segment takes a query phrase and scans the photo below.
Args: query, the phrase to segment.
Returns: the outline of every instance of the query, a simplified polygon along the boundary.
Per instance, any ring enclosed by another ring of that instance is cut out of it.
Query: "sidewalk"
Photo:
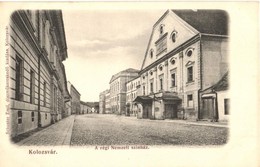
[[[204,126],[219,127],[223,127],[227,128],[229,127],[228,122],[221,122],[223,121],[217,122],[204,121],[188,120],[172,119],[159,120],[147,119],[141,119],[139,120],[146,121],[152,121],[165,122],[169,122],[182,124],[193,125]],[[126,117],[126,118],[131,119],[139,119],[133,116],[130,117]]]
[[[70,116],[61,120],[55,124],[52,125],[38,132],[37,132],[31,136],[17,143],[16,144],[20,146],[53,146],[70,145],[70,141],[74,122],[75,115],[71,115],[73,116]]]

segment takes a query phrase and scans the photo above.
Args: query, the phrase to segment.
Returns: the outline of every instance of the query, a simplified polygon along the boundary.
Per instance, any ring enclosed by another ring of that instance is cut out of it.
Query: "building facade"
[[[229,120],[230,110],[229,105],[230,101],[230,97],[228,79],[228,71],[217,83],[207,89],[203,90],[201,93],[202,100],[201,101],[201,106],[202,106],[200,114],[200,119],[204,120],[205,119],[209,119],[212,121],[227,121]]]
[[[80,114],[86,114],[90,113],[92,109],[91,106],[88,105],[88,103],[81,101],[80,102]]]
[[[106,96],[108,91],[109,93],[109,90],[106,90],[102,92],[99,94],[99,113],[101,114],[105,114],[106,112]]]
[[[137,116],[137,108],[136,103],[133,102],[136,97],[141,95],[140,82],[140,78],[139,76],[130,81],[126,83],[127,90],[126,101],[126,111],[127,115],[132,116]]]
[[[67,84],[70,96],[71,96],[70,102],[71,110],[71,114],[80,114],[80,97],[81,95],[75,87],[68,81]]]
[[[44,127],[61,119],[65,114],[65,104],[69,97],[68,91],[66,88],[66,79],[65,68],[62,62],[67,58],[67,48],[64,27],[63,23],[62,12],[57,10],[48,11],[44,10],[20,10],[15,12],[11,15],[9,28],[10,40],[9,48],[10,84],[9,90],[11,119],[10,121],[11,137],[13,137],[39,127]]]
[[[159,119],[175,118],[184,119],[200,119],[201,103],[201,91],[213,85],[222,78],[228,69],[228,17],[226,11],[216,10],[168,10],[163,15],[153,26],[152,31],[140,73],[141,91],[143,96],[139,96],[134,100],[142,106],[139,111],[142,118]]]
[[[105,95],[105,113],[107,114],[111,114],[111,110],[110,99],[110,90],[108,89],[107,93]]]
[[[124,70],[112,76],[111,80],[110,81],[110,99],[111,111],[112,113],[120,115],[125,114],[125,112],[126,106],[125,108],[126,102],[126,83],[134,78],[136,78],[138,75],[139,70],[138,70],[130,68],[125,70]]]

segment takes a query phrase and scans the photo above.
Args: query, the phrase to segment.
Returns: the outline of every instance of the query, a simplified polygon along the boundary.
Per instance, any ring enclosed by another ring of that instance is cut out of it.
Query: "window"
[[[22,111],[18,111],[18,124],[22,124]]]
[[[173,59],[170,61],[173,66],[175,64],[175,60]]]
[[[143,95],[145,95],[145,86],[143,86]]]
[[[16,68],[15,83],[15,99],[18,100],[22,100],[22,74],[23,76],[22,72],[23,68],[22,70],[22,61],[17,55],[16,58]]]
[[[160,78],[160,90],[163,90],[163,78]]]
[[[230,99],[224,99],[224,111],[225,115],[229,115],[230,113],[229,109],[230,107],[229,108],[230,104]]]
[[[31,112],[31,119],[33,123],[34,121],[34,112]]]
[[[189,67],[187,69],[187,82],[192,82],[193,80],[193,66]]]
[[[151,70],[150,73],[151,77],[153,74],[153,72]]]
[[[191,57],[193,53],[193,49],[189,49],[186,54],[188,57]]]
[[[45,121],[47,118],[47,113],[45,113]]]
[[[32,103],[34,103],[35,89],[35,74],[31,69],[30,74],[30,103],[34,104]]]
[[[44,86],[43,90],[44,88],[43,92],[44,90],[43,94],[44,92],[44,106],[46,106],[46,83],[45,81],[43,86]]]
[[[150,93],[153,93],[153,82],[151,82],[150,85]]]
[[[164,29],[162,28],[164,28],[162,24],[160,27],[160,35],[162,35],[164,31]]]
[[[172,34],[171,38],[173,43],[177,42],[176,41],[177,33],[175,30]]]
[[[54,111],[57,111],[57,90],[56,86],[54,86],[54,90],[53,94],[54,94],[53,98],[53,102],[54,106],[53,104],[54,108]]]
[[[156,55],[158,55],[167,50],[167,36],[166,38],[167,34],[166,33],[166,36],[165,37],[161,37],[159,40],[159,41],[156,42]]]
[[[193,95],[191,94],[187,96],[188,106],[189,107],[193,107]]]
[[[176,73],[172,73],[171,76],[171,86],[174,87],[176,86]]]
[[[151,49],[150,52],[150,58],[153,58],[153,49]]]
[[[159,70],[162,71],[163,69],[162,64],[160,67],[159,65]]]

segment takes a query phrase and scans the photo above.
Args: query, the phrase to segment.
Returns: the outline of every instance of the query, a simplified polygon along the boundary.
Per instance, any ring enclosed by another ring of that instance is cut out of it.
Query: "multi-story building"
[[[138,70],[130,68],[125,70],[124,70],[112,76],[111,80],[110,81],[110,98],[111,112],[119,115],[124,114],[125,114],[126,96],[126,83],[134,78],[136,78],[138,75],[139,70]]]
[[[71,114],[80,114],[80,97],[81,95],[73,85],[74,84],[71,84],[68,80],[67,84],[69,92],[71,97],[70,102],[71,100],[70,104],[71,102],[70,106],[71,104]]]
[[[106,95],[109,90],[106,90],[102,92],[99,94],[99,113],[101,114],[105,114],[106,106]]]
[[[140,82],[140,78],[139,76],[135,78],[126,83],[127,92],[126,99],[126,111],[127,115],[131,115],[136,116],[137,114],[137,107],[135,103],[133,102],[136,97],[141,95]]]
[[[11,16],[9,30],[10,37],[9,58],[10,71],[9,75],[10,79],[10,85],[9,89],[11,122],[10,126],[11,132],[11,136],[13,137],[36,128],[46,126],[61,119],[65,112],[65,103],[69,98],[68,90],[66,88],[66,76],[64,66],[62,62],[67,58],[67,48],[63,22],[62,11],[54,10],[49,11],[45,10],[20,10],[14,12]]]
[[[152,31],[140,72],[140,74],[142,96],[139,96],[134,100],[143,106],[140,109],[141,117],[155,119],[175,118],[194,119],[206,119],[210,117],[203,117],[205,111],[201,110],[202,106],[201,92],[215,84],[219,81],[228,70],[228,16],[225,11],[217,10],[167,10],[153,26]]]
[[[105,95],[105,112],[106,114],[110,114],[111,112],[110,98],[110,91],[109,88]]]

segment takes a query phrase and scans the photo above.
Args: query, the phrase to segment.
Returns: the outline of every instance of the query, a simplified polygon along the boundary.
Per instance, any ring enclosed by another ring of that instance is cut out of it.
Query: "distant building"
[[[81,101],[80,102],[80,114],[87,114],[91,112],[92,108],[93,107],[89,106],[89,104],[85,102]]]
[[[91,111],[88,113],[99,113],[99,102],[86,102],[86,105],[91,108]]]
[[[126,83],[127,92],[126,99],[126,111],[127,115],[130,115],[137,116],[137,104],[134,102],[133,102],[136,97],[141,95],[140,82],[140,78],[139,76],[135,78]]]
[[[142,118],[159,119],[205,119],[203,115],[202,108],[203,99],[200,92],[212,86],[220,80],[228,70],[228,16],[225,11],[217,10],[167,10],[152,27],[152,31],[140,72],[141,91],[142,95],[137,97],[134,101],[140,105],[139,111]]]
[[[111,110],[110,97],[110,91],[109,88],[105,95],[105,113],[107,114],[111,114]]]
[[[126,83],[134,78],[136,78],[138,75],[139,70],[138,70],[130,68],[125,70],[124,70],[112,76],[111,80],[110,81],[110,102],[112,114],[113,113],[120,115],[125,114],[126,96]]]
[[[62,62],[68,57],[67,52],[67,47],[63,21],[62,12],[59,10],[19,10],[12,13],[10,19],[9,32],[10,36],[9,59],[9,72],[10,85],[9,89],[10,105],[10,112],[11,118],[10,122],[11,138],[39,127],[44,127],[61,119],[61,118],[66,116],[66,109],[65,104],[69,99],[69,94],[66,85],[66,79],[65,68]]]
[[[68,83],[67,83],[71,98],[71,114],[80,114],[80,96],[81,96],[80,94],[74,86],[68,81]]]
[[[105,114],[106,108],[106,95],[108,91],[109,93],[109,90],[106,90],[102,92],[99,94],[99,113],[101,114]]]

